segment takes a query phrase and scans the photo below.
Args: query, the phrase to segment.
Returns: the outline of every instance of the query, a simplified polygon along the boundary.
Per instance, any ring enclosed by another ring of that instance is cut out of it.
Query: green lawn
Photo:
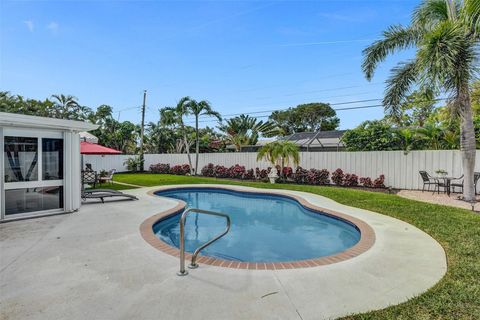
[[[480,215],[461,209],[431,204],[405,199],[395,195],[342,188],[283,184],[272,184],[257,182],[242,182],[211,178],[148,174],[119,174],[114,177],[118,181],[144,186],[166,185],[173,184],[215,183],[252,186],[262,188],[288,189],[309,192],[325,196],[343,204],[373,211],[403,220],[425,231],[437,240],[443,247],[447,253],[448,265],[448,271],[446,275],[440,282],[427,292],[402,304],[382,310],[351,316],[344,319],[480,319]]]

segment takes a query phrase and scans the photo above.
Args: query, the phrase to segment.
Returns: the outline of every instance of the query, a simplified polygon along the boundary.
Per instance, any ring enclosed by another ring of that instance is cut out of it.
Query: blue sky
[[[411,10],[419,1],[160,1],[0,1],[0,89],[32,98],[44,99],[55,93],[71,94],[79,98],[80,103],[94,108],[102,104],[110,104],[121,119],[139,123],[143,89],[148,89],[146,121],[158,121],[158,108],[173,105],[183,96],[209,100],[215,109],[225,115],[282,109],[303,103],[318,102],[336,103],[381,98],[389,68],[400,59],[408,57],[409,53],[390,59],[381,66],[372,82],[367,82],[361,71],[361,51],[389,25],[398,23],[407,24]],[[384,111],[380,108],[338,111],[342,128],[351,128],[363,121],[382,117]],[[355,106],[350,104],[332,106],[336,108]],[[379,102],[365,102],[356,105],[371,105]],[[254,113],[260,117],[270,113]],[[201,124],[215,125],[207,121]]]

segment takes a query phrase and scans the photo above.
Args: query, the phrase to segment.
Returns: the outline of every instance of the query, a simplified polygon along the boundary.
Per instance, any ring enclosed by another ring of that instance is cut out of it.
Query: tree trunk
[[[193,168],[192,164],[191,157],[189,149],[190,145],[189,147],[187,136],[188,135],[184,134],[184,143],[186,151],[189,164],[190,168],[190,174],[192,174]]]
[[[194,173],[196,176],[198,171],[199,155],[199,127],[198,129],[199,123],[199,115],[196,115],[196,128],[195,126],[196,132],[196,150],[195,169]]]
[[[468,88],[460,91],[456,101],[461,118],[460,135],[460,147],[462,160],[464,179],[463,198],[467,201],[475,201],[474,169],[475,171],[476,143],[471,104]]]

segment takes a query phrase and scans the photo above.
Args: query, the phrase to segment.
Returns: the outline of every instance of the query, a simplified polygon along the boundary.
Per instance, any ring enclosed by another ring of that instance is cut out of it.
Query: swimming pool
[[[159,191],[154,194],[185,201],[188,207],[227,213],[231,219],[231,228],[229,233],[202,251],[202,255],[226,260],[248,262],[272,262],[299,261],[334,255],[349,249],[360,241],[361,233],[355,224],[337,217],[320,212],[304,206],[291,197],[281,195],[239,191],[215,188],[178,188],[170,190]],[[197,248],[225,229],[225,218],[192,213],[188,216],[185,228],[185,243],[187,252],[192,252]],[[179,248],[179,218],[181,211],[162,219],[153,224],[153,231],[156,237],[171,246]]]

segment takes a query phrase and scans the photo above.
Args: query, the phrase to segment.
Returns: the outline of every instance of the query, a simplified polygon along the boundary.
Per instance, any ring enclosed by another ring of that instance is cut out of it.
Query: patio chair
[[[102,203],[104,203],[104,199],[107,198],[122,197],[128,199],[135,200],[139,200],[136,196],[128,194],[122,192],[117,190],[107,189],[88,189],[90,190],[86,190],[82,191],[82,195],[81,196],[84,202],[88,199],[100,199]]]
[[[434,194],[439,183],[439,181],[430,176],[426,171],[419,171],[419,173],[422,179],[423,183],[422,192],[424,192],[425,188],[425,186],[428,186],[427,190],[430,191],[430,186],[433,185],[434,185]]]
[[[99,177],[99,182],[101,183],[105,183],[110,182],[110,184],[113,184],[113,177],[117,170],[113,169],[109,171],[107,175],[103,177]]]
[[[82,171],[82,188],[84,184],[92,185],[95,189],[95,187],[98,182],[98,177],[96,172],[94,171],[89,170],[86,170]]]
[[[453,180],[458,180],[463,179],[459,182],[453,183],[451,183],[451,187],[454,192],[455,190],[455,188],[460,188],[460,193],[463,193],[464,185],[464,175],[462,175],[462,176]],[[477,184],[480,178],[480,172],[474,172],[474,181],[475,195],[477,195]]]

